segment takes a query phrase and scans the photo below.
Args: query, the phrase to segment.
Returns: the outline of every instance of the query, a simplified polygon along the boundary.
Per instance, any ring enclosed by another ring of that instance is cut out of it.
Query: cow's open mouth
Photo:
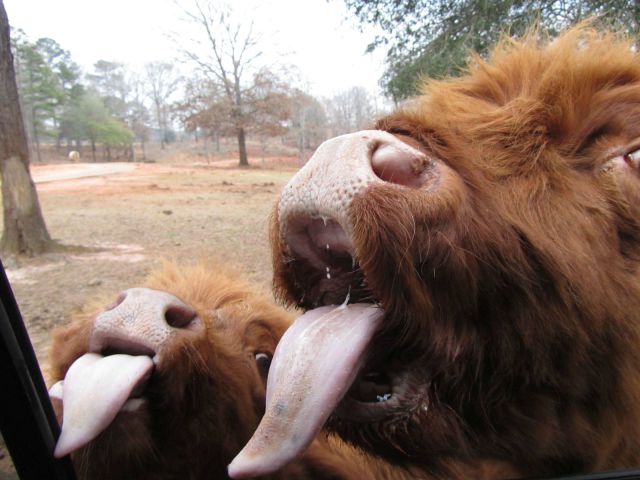
[[[113,339],[96,352],[89,352],[76,359],[69,368],[64,379],[52,387],[50,395],[58,398],[62,401],[63,411],[62,431],[57,443],[54,455],[60,458],[74,451],[90,442],[111,425],[118,415],[122,413],[129,415],[133,412],[137,414],[146,403],[146,393],[148,384],[154,371],[153,351],[134,342],[124,339]]]
[[[392,388],[391,381],[387,373],[383,371],[365,372],[361,371],[348,393],[356,401],[368,403],[378,403],[388,401],[392,396]]]
[[[109,338],[99,352],[104,358],[113,355],[144,356],[149,357],[154,362],[154,368],[136,383],[130,393],[126,401],[120,409],[119,413],[125,412],[130,413],[136,412],[142,407],[148,405],[148,388],[155,373],[158,361],[158,356],[154,350],[137,342],[122,338]]]
[[[392,362],[392,354],[386,350],[379,354],[375,339],[386,314],[376,300],[375,293],[366,286],[366,273],[359,267],[355,250],[348,234],[336,220],[319,216],[301,216],[287,223],[284,239],[286,246],[286,277],[282,278],[291,293],[299,295],[298,304],[306,310],[288,329],[278,344],[269,373],[265,414],[252,438],[228,467],[229,475],[234,478],[264,475],[280,468],[308,446],[325,424],[331,429],[331,414],[342,423],[361,422],[377,424],[403,407],[402,390]]]
[[[302,293],[298,303],[302,308],[309,309],[331,305],[365,303],[379,306],[375,293],[369,288],[365,275],[361,269],[351,239],[343,227],[335,219],[318,216],[300,216],[289,220],[285,238],[291,257],[295,285]],[[371,353],[358,373],[335,413],[344,420],[365,421],[376,421],[390,414],[402,404],[404,375],[401,371],[389,368],[390,358],[382,358]]]

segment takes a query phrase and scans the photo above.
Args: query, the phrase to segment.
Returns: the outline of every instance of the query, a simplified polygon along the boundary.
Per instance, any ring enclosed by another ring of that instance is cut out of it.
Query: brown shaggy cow
[[[493,478],[539,476],[638,466],[640,460],[640,57],[629,42],[581,26],[542,46],[534,39],[501,42],[486,62],[477,57],[463,78],[428,82],[420,96],[377,123],[374,129],[337,137],[324,143],[282,192],[272,230],[276,291],[284,302],[310,310],[285,334],[274,359],[267,391],[267,412],[254,438],[229,467],[235,477],[267,472],[286,461],[293,446],[302,448],[325,423],[344,438],[398,464],[416,466],[435,478]]]
[[[148,280],[147,287],[127,290],[119,296],[118,301],[96,316],[87,312],[55,333],[51,355],[53,381],[65,380],[51,391],[57,412],[63,416],[63,433],[55,450],[58,457],[70,452],[79,476],[87,480],[114,479],[158,480],[177,479],[206,480],[227,478],[226,466],[254,431],[264,411],[265,381],[276,343],[290,323],[290,316],[229,274],[204,266],[181,268],[168,264]],[[410,473],[390,468],[382,462],[375,461],[332,439],[320,438],[300,457],[269,478],[276,479],[306,479],[359,480],[363,478],[392,479]]]

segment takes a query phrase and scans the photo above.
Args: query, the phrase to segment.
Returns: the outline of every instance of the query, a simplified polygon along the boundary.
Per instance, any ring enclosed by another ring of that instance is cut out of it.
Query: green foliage
[[[120,120],[113,117],[101,99],[95,91],[89,89],[81,99],[75,111],[75,124],[78,129],[77,133],[81,138],[89,140],[92,144],[99,143],[113,147],[130,145],[134,137],[133,132]]]
[[[42,44],[28,42],[24,37],[14,42],[15,50],[15,63],[16,77],[22,102],[22,107],[31,135],[37,138],[43,135],[52,134],[51,129],[53,121],[56,117],[58,107],[63,103],[64,97],[62,86],[58,80],[56,73],[48,62],[47,51],[42,48]]]
[[[25,123],[39,154],[39,144],[42,137],[54,138],[59,142],[65,139],[78,145],[87,139],[92,145],[99,144],[109,147],[127,147],[134,141],[134,134],[127,124],[127,119],[143,135],[147,135],[142,123],[147,115],[144,106],[138,99],[131,103],[126,102],[128,87],[125,80],[124,66],[117,63],[102,61],[96,62],[94,74],[89,76],[90,82],[96,86],[88,88],[81,83],[81,70],[68,53],[54,39],[41,38],[31,43],[22,31],[14,30],[12,41],[15,61],[16,77]]]
[[[534,24],[543,32],[554,35],[565,27],[593,16],[597,23],[636,36],[640,29],[640,3],[628,0],[496,0],[409,0],[402,2],[395,0],[345,0],[346,5],[362,22],[378,26],[384,33],[378,36],[370,46],[370,50],[384,46],[387,50],[387,67],[382,82],[388,94],[396,101],[415,94],[419,88],[421,77],[438,77],[457,75],[467,62],[469,49],[484,55],[504,32],[518,37]]]
[[[132,131],[122,122],[114,118],[108,118],[103,122],[96,126],[98,141],[104,145],[112,147],[124,147],[132,143],[134,136]]]

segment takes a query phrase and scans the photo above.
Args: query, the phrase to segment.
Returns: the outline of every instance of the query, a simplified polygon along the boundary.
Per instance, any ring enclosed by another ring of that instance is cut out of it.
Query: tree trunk
[[[237,134],[239,153],[239,166],[244,167],[249,165],[247,155],[245,133],[244,128],[240,127],[237,130]]]
[[[242,121],[243,107],[242,97],[240,85],[240,79],[237,67],[234,71],[234,84],[235,102],[233,116],[237,126],[237,133],[239,152],[239,166],[243,167],[245,166],[249,166],[247,155],[246,146],[245,132]]]
[[[143,138],[141,141],[142,159],[143,161],[146,160],[146,153],[145,142]]]
[[[2,181],[2,192],[4,225],[0,248],[5,254],[22,254],[33,255],[44,252],[53,244],[44,222],[36,190],[29,171],[29,157],[27,139],[19,104],[14,68],[13,56],[10,49],[9,25],[3,1],[0,0],[0,177]]]
[[[56,152],[59,154],[62,146],[62,133],[58,133],[56,136]],[[54,117],[54,131],[56,131],[60,132],[60,129],[57,121]]]
[[[160,103],[156,100],[155,102],[157,119],[158,119],[158,124],[160,132],[161,140],[161,149],[164,150],[166,145],[165,138],[165,130],[163,127],[163,123],[161,107]]]

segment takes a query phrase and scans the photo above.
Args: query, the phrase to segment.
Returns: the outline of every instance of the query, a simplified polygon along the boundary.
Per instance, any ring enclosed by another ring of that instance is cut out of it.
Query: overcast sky
[[[122,62],[133,68],[137,68],[150,61],[175,61],[178,56],[176,45],[166,36],[170,32],[189,35],[194,27],[181,20],[182,16],[180,6],[188,7],[190,1],[152,0],[3,0],[12,28],[22,28],[32,41],[40,37],[50,37],[58,42],[86,72],[90,72],[94,63],[99,59]],[[236,0],[231,3],[239,13],[254,20],[263,40],[262,49],[267,57],[272,56],[281,62],[296,65],[313,96],[328,96],[355,85],[363,86],[374,93],[379,93],[378,81],[383,71],[383,52],[364,54],[365,48],[375,35],[372,31],[360,32],[354,19],[349,19],[342,0]]]

